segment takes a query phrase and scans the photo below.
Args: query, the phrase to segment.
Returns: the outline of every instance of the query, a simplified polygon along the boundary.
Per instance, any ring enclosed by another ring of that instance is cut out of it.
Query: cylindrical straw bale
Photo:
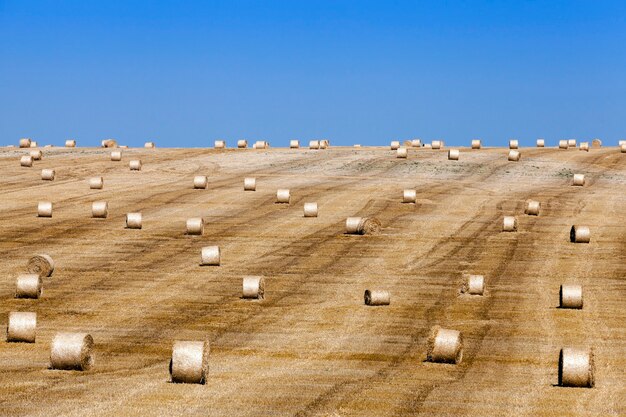
[[[104,148],[113,148],[117,147],[117,141],[114,139],[104,139],[106,140],[102,140],[101,145]]]
[[[390,305],[390,293],[385,290],[365,290],[364,297],[364,301],[365,305],[372,306]]]
[[[199,175],[201,176],[196,176],[194,177],[193,186],[194,189],[206,189],[208,186],[208,180],[207,176]]]
[[[482,143],[481,145],[481,140],[477,139],[475,139],[471,141],[471,148],[474,149],[481,149]]]
[[[204,219],[202,218],[191,218],[186,220],[186,233],[189,235],[203,235],[204,229]]]
[[[515,150],[510,150],[508,156],[508,161],[512,161],[516,162],[520,160],[521,155],[519,151]]]
[[[396,150],[396,154],[397,158],[402,158],[406,159],[408,155],[408,151],[406,147],[400,147]]]
[[[126,216],[126,228],[131,229],[142,229],[142,214],[140,213],[127,213]]]
[[[41,160],[42,158],[42,151],[38,149],[36,150],[31,150],[29,154],[33,159],[34,160]]]
[[[519,148],[519,144],[518,140],[514,139],[510,139],[512,140],[509,140],[509,149],[517,149]]]
[[[573,225],[570,230],[570,241],[573,243],[590,243],[590,230],[588,226]]]
[[[416,190],[414,189],[407,189],[403,190],[403,198],[402,202],[405,203],[416,203]]]
[[[621,146],[626,144],[626,140],[619,140],[618,142],[618,146]]]
[[[346,234],[358,234],[362,235],[367,234],[371,234],[375,233],[379,231],[381,227],[380,221],[378,219],[371,217],[348,217],[346,220]]]
[[[256,189],[256,180],[257,179],[248,177],[249,178],[244,178],[244,191],[255,191]]]
[[[201,261],[200,265],[205,266],[219,266],[221,261],[221,257],[220,250],[219,246],[206,246],[201,249]]]
[[[318,217],[318,206],[316,202],[307,202],[309,203],[304,203],[304,217]]]
[[[596,148],[600,148],[602,145],[602,141],[600,139],[596,138],[597,139],[592,140],[592,147]]]
[[[329,141],[327,139],[323,139],[321,140],[320,141],[320,149],[327,149],[329,146]]]
[[[255,148],[253,149],[265,149],[269,147],[269,143],[266,141],[256,141],[253,147]]]
[[[446,363],[457,364],[461,362],[463,353],[463,344],[461,332],[454,330],[441,328],[438,326],[434,326],[431,330],[428,342],[427,360],[431,362]]]
[[[224,140],[215,140],[214,144],[214,148],[217,149],[222,149],[226,148],[226,144]]]
[[[543,139],[537,139],[536,144],[537,147],[545,147],[545,140]]]
[[[22,148],[30,148],[31,146],[31,139],[29,138],[21,138],[19,142],[19,147]]]
[[[579,150],[589,152],[589,143],[587,142],[581,142],[579,148]]]
[[[412,139],[411,142],[411,146],[414,147],[421,147],[422,145],[421,139]]]
[[[560,286],[559,295],[559,304],[560,308],[575,309],[583,309],[583,300],[582,285],[564,284]]]
[[[319,149],[320,147],[320,145],[319,140],[311,140],[309,143],[309,149]]]
[[[566,347],[561,349],[559,356],[558,371],[558,385],[564,387],[572,387],[593,388],[595,384],[595,375],[594,354],[592,349],[583,349]]]
[[[30,148],[36,148],[38,147],[38,143],[35,141],[31,141]]]
[[[65,141],[65,147],[76,147],[76,140],[72,140],[70,139]]]
[[[504,216],[503,221],[503,227],[502,231],[505,232],[516,232],[518,227],[517,217],[513,216]]]
[[[435,150],[443,148],[442,147],[442,141],[438,140],[433,140],[431,143],[431,149],[435,149]]]
[[[361,148],[361,144],[354,144],[353,147],[356,148]]]
[[[277,189],[276,199],[276,203],[285,204],[289,204],[290,202],[290,191],[287,189],[279,189],[278,191]]]
[[[239,139],[237,143],[238,148],[246,148],[248,147],[248,143],[247,140],[243,139]]]
[[[46,180],[51,181],[55,179],[55,170],[53,169],[42,169],[41,174],[41,176],[42,180]]]
[[[243,278],[243,298],[264,299],[264,278],[261,276],[247,276]]]
[[[155,148],[155,143],[153,142],[145,142],[144,147],[145,148]]]
[[[626,143],[621,145],[620,144],[620,149],[621,153],[626,153]]]
[[[576,139],[569,139],[568,142],[568,147],[573,147],[574,149],[577,145],[577,143]]]
[[[50,202],[39,202],[38,205],[38,217],[52,217],[52,203]]]
[[[51,368],[59,370],[72,370],[87,371],[94,365],[94,341],[91,335],[84,333],[68,333],[62,332],[56,334],[52,342],[50,360],[51,358]]]
[[[43,291],[43,283],[42,278],[39,274],[33,273],[27,274],[22,274],[17,277],[16,284],[16,289],[15,298],[25,298],[38,299],[42,295]]]
[[[172,382],[177,383],[184,383],[205,384],[209,371],[209,359],[210,347],[208,341],[175,341],[173,345],[171,361],[170,360],[169,369]]]
[[[10,312],[8,318],[6,341],[9,342],[14,342],[35,343],[36,336],[37,314],[34,312]]]
[[[90,189],[102,189],[103,187],[103,177],[94,177],[89,179],[89,185]]]
[[[112,151],[110,157],[111,161],[121,161],[122,159],[122,152],[120,151]]]
[[[290,140],[290,148],[292,149],[296,149],[300,147],[299,140]]]
[[[540,202],[532,200],[528,200],[527,202],[526,200],[525,210],[525,214],[530,215],[535,215],[535,216],[539,215],[540,207],[541,206]]]
[[[448,152],[448,160],[459,160],[460,151],[457,149],[450,149]]]
[[[572,186],[584,186],[585,182],[585,178],[584,174],[574,174]]]
[[[398,141],[391,141],[391,142],[390,146],[391,150],[397,150],[400,146],[400,142]]]
[[[568,149],[569,147],[569,142],[566,140],[560,140],[559,143],[559,149]]]
[[[42,277],[49,277],[53,274],[55,266],[53,259],[49,255],[45,254],[38,254],[31,257],[28,261],[26,267],[27,272],[32,274],[36,274]]]
[[[108,203],[105,201],[97,201],[92,203],[92,217],[95,218],[107,218],[108,214]]]
[[[141,160],[131,160],[129,163],[129,167],[131,171],[133,170],[140,171],[142,167],[142,163]]]
[[[20,165],[23,167],[32,167],[33,163],[33,159],[32,156],[29,155],[25,155],[20,158]]]
[[[472,295],[478,295],[482,296],[484,293],[484,275],[469,275],[463,285],[461,292]]]

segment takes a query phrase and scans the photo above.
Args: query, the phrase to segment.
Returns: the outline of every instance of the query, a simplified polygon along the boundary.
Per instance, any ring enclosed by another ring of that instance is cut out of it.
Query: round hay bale
[[[140,171],[142,167],[142,163],[141,160],[131,160],[129,163],[129,167],[131,171]]]
[[[208,341],[175,341],[173,345],[172,354],[169,366],[169,370],[171,377],[172,383],[184,383],[205,384],[209,369],[209,360],[210,346]]]
[[[10,312],[8,318],[6,341],[8,342],[12,342],[35,343],[36,336],[37,314],[34,312]]]
[[[435,140],[431,142],[431,149],[437,150],[442,148],[443,144],[442,145],[442,141],[439,140]]]
[[[361,144],[354,144],[353,147],[356,148],[361,148]]]
[[[42,181],[43,180],[51,181],[55,179],[55,170],[53,169],[42,169],[41,174]]]
[[[290,148],[292,149],[296,149],[300,147],[299,140],[290,140]]]
[[[525,214],[529,215],[533,215],[535,216],[539,215],[539,214],[541,203],[537,201],[531,200],[527,200],[525,206]]]
[[[320,145],[319,140],[311,140],[309,143],[309,149],[320,149]]]
[[[321,140],[320,141],[320,149],[327,149],[329,146],[329,141],[324,139],[323,139]]]
[[[570,242],[575,243],[590,243],[590,230],[588,226],[573,225],[570,230]]]
[[[110,155],[111,162],[112,161],[121,161],[122,159],[122,152],[120,151],[112,151]]]
[[[484,275],[469,275],[463,284],[461,289],[461,293],[466,294],[473,295],[477,295],[481,296],[484,295]]]
[[[76,140],[72,140],[70,139],[65,141],[65,147],[76,147]]]
[[[279,189],[278,191],[277,189],[276,199],[276,203],[281,204],[289,204],[290,202],[290,191],[287,189]]]
[[[600,139],[596,138],[597,139],[592,140],[592,147],[596,148],[600,148],[602,145],[602,141]]]
[[[520,160],[521,156],[520,152],[516,150],[510,150],[508,156],[508,161],[511,161],[516,162]]]
[[[621,147],[622,145],[626,145],[626,140],[619,140],[618,142],[618,146]]]
[[[397,158],[401,158],[406,159],[408,156],[408,152],[407,148],[403,147],[399,147],[396,151],[396,154]]]
[[[214,148],[217,149],[225,149],[226,147],[226,142],[223,140],[215,140],[214,143]]]
[[[50,202],[39,202],[38,205],[38,217],[42,217],[51,218],[52,216],[52,203]]]
[[[577,142],[576,139],[570,139],[566,142],[568,142],[568,147],[573,148],[575,148],[577,146]]]
[[[108,214],[108,203],[104,201],[97,201],[92,203],[92,217],[95,218],[107,218]]]
[[[568,149],[569,147],[569,142],[566,140],[560,140],[559,143],[559,149]]]
[[[304,203],[304,217],[318,217],[318,206],[316,202],[307,202],[309,203]]]
[[[191,218],[186,220],[186,234],[191,235],[203,235],[204,231],[204,219],[202,218]]]
[[[195,176],[193,182],[193,188],[196,189],[206,189],[208,186],[208,180],[207,176],[199,175],[201,176]]]
[[[221,257],[220,250],[219,246],[206,246],[201,249],[201,261],[200,266],[219,266],[221,261]]]
[[[441,328],[438,326],[434,326],[431,330],[430,335],[428,340],[427,359],[430,362],[457,364],[461,362],[463,353],[463,342],[461,332],[454,330]]]
[[[33,273],[26,274],[22,274],[17,277],[16,283],[16,287],[15,298],[25,298],[36,299],[40,298],[43,292],[43,283],[42,278],[39,274]]]
[[[346,220],[346,234],[359,234],[357,235],[373,234],[379,232],[381,225],[380,221],[378,219],[371,217],[348,217]]]
[[[241,139],[237,141],[237,147],[240,148],[246,148],[248,147],[248,143],[247,140],[243,139]]]
[[[30,145],[30,148],[37,148],[38,146],[37,142],[36,141],[32,141]]]
[[[269,143],[266,141],[256,141],[253,147],[255,149],[265,149],[269,148]]]
[[[626,153],[626,143],[621,145],[620,144],[620,149],[621,153]]]
[[[71,333],[61,332],[56,334],[52,342],[50,358],[51,362],[51,368],[59,370],[73,370],[86,371],[92,368],[94,364],[94,341],[91,335],[84,333]]]
[[[450,149],[448,152],[448,160],[459,160],[460,151],[457,149]]]
[[[52,276],[55,268],[55,264],[53,260],[49,255],[45,254],[38,254],[31,257],[28,261],[26,267],[27,272],[31,274],[36,274],[42,277],[48,277]]]
[[[587,142],[581,142],[579,148],[579,150],[589,152],[589,143]]]
[[[585,184],[585,178],[584,174],[574,174],[572,186],[584,186]]]
[[[155,143],[153,142],[145,142],[144,147],[145,148],[155,148]]]
[[[89,185],[90,189],[102,189],[103,187],[103,177],[94,177],[89,179]]]
[[[400,146],[400,142],[398,141],[391,141],[390,148],[392,150],[397,150]]]
[[[595,373],[594,354],[592,349],[583,349],[567,347],[560,350],[558,368],[558,385],[564,387],[572,387],[593,388],[595,384]]]
[[[32,156],[29,155],[25,155],[20,158],[20,165],[23,167],[32,167],[33,163],[33,159]]]
[[[536,147],[545,147],[545,140],[543,139],[537,139],[536,143]]]
[[[129,229],[142,229],[142,214],[140,213],[134,212],[136,213],[127,213],[126,216],[126,228]]]
[[[514,139],[510,139],[512,140],[509,140],[509,149],[517,149],[519,148],[519,144],[518,140]]]
[[[416,203],[416,190],[414,189],[406,189],[404,190],[403,191],[403,198],[402,203]]]
[[[364,297],[364,301],[365,305],[372,306],[390,305],[390,293],[385,290],[365,290]]]
[[[505,232],[516,232],[518,228],[518,224],[517,219],[515,216],[504,216],[503,221],[503,226],[502,231]]]
[[[31,146],[31,139],[29,138],[21,138],[19,142],[19,147],[22,148],[30,148]]]
[[[422,145],[421,139],[414,139],[412,140],[411,141],[411,146],[414,147],[421,147]]]
[[[583,309],[583,300],[582,285],[565,284],[560,286],[559,295],[559,307],[566,309]]]
[[[37,149],[38,150],[31,150],[29,153],[33,160],[41,160],[42,158],[42,151]]]
[[[480,139],[475,139],[471,141],[471,148],[474,149],[481,149],[482,144]]]
[[[101,141],[101,147],[106,148],[113,148],[117,147],[117,141],[114,139],[106,139]]]
[[[261,276],[247,276],[243,278],[243,290],[242,297],[249,299],[264,299],[264,278]]]
[[[249,178],[244,178],[244,191],[255,191],[256,189],[256,180],[257,179],[248,177]]]

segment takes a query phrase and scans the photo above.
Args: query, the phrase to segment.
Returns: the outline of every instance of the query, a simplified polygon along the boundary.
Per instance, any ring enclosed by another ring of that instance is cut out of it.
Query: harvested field
[[[446,150],[411,148],[408,160],[399,157],[387,146],[375,148],[330,147],[325,151],[302,149],[124,149],[124,161],[142,160],[141,172],[113,161],[105,148],[48,148],[32,170],[16,163],[25,150],[0,148],[0,253],[2,261],[0,321],[6,327],[9,311],[37,312],[37,343],[0,343],[0,416],[160,416],[164,415],[259,416],[434,416],[626,416],[626,156],[615,147],[592,148],[589,152],[551,148],[523,148],[519,163],[507,162],[508,148],[462,149],[463,158],[448,164]],[[174,341],[209,341],[209,369],[205,384],[172,384],[168,368]],[[88,333],[94,338],[94,365],[87,371],[50,370],[50,346],[56,333]],[[591,388],[558,387],[558,355],[563,347],[593,348],[595,387]],[[55,260],[54,276],[43,278],[45,290],[40,299],[15,299],[15,281],[32,255],[46,252]],[[427,362],[428,339],[433,325],[462,332],[464,357],[458,365]],[[558,290],[563,283],[575,283],[584,287],[584,310],[559,309]],[[378,234],[346,235],[347,217],[374,217],[382,223]],[[483,297],[458,297],[459,281],[469,274],[484,275],[487,292]],[[265,299],[248,300],[242,298],[242,276],[265,276]],[[363,305],[364,290],[379,288],[390,292],[394,302],[379,309]],[[202,246],[220,246],[220,267],[199,266]],[[589,244],[570,243],[570,227],[576,224],[588,225],[594,235]],[[202,237],[183,234],[186,219],[200,217],[206,224]],[[40,200],[54,203],[54,217],[40,219],[34,209]],[[502,217],[515,214],[519,223],[518,233],[502,233]],[[92,219],[92,202],[108,201],[108,218]],[[322,208],[317,218],[303,218],[302,205],[313,200]],[[142,229],[125,229],[125,215],[142,212]],[[541,202],[541,216],[523,215],[528,199]],[[103,176],[107,187],[92,191],[84,184],[93,176]],[[403,204],[399,197],[404,189],[416,189],[416,204]],[[275,204],[277,189],[290,189],[291,204]],[[194,176],[208,176],[207,192],[192,189]],[[256,192],[245,192],[241,185],[244,177],[256,178]],[[585,187],[572,187],[573,173],[585,174]],[[56,171],[55,181],[41,181],[41,168]]]

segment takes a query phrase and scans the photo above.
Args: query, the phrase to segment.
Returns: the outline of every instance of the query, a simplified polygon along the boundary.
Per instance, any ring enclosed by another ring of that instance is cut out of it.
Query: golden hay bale
[[[536,144],[537,147],[545,147],[545,140],[543,139],[537,139]]]
[[[247,177],[249,178],[244,178],[244,191],[255,191],[256,189],[256,180],[255,178]]]
[[[589,152],[589,143],[587,142],[581,142],[579,148],[579,150]]]
[[[33,163],[33,159],[32,156],[29,155],[25,155],[20,158],[20,165],[23,167],[32,167]]]
[[[309,143],[309,149],[320,149],[320,145],[319,140],[311,140]]]
[[[414,189],[406,189],[404,190],[403,191],[403,198],[402,203],[416,203],[416,190]]]
[[[621,153],[626,153],[626,143],[621,145],[620,144],[620,149]]]
[[[518,228],[518,224],[517,219],[515,216],[504,216],[503,221],[503,226],[502,231],[505,232],[516,232]]]
[[[400,146],[400,142],[398,141],[391,141],[390,148],[392,150],[397,150]]]
[[[134,212],[136,213],[127,213],[126,216],[126,228],[131,229],[142,229],[142,214],[140,213]]]
[[[131,160],[129,163],[129,167],[131,171],[140,171],[142,167],[142,163],[141,160]]]
[[[21,138],[19,142],[19,147],[22,148],[30,148],[31,146],[31,139],[29,138]]]
[[[484,275],[469,275],[462,285],[461,289],[461,293],[466,294],[483,296],[484,292]]]
[[[346,234],[360,234],[358,235],[373,234],[379,232],[381,227],[381,223],[378,219],[371,217],[348,217],[346,220]]]
[[[406,159],[408,156],[408,151],[406,147],[399,147],[396,151],[396,157],[398,158],[402,158]]]
[[[443,145],[441,140],[435,140],[431,142],[431,149],[435,149],[436,150],[441,149]]]
[[[49,218],[52,217],[52,203],[50,202],[39,202],[38,205],[38,217],[45,217]]]
[[[569,142],[566,140],[560,140],[559,143],[559,149],[568,149],[569,147]]]
[[[299,140],[290,140],[290,148],[292,149],[296,149],[300,147]]]
[[[204,231],[204,219],[202,218],[191,218],[186,220],[186,234],[191,235],[203,235]]]
[[[432,362],[457,364],[461,362],[463,354],[463,341],[460,331],[440,328],[439,326],[435,326],[431,329],[428,341],[427,357],[427,361]]]
[[[560,308],[575,309],[583,309],[583,300],[582,285],[565,284],[560,286],[559,295],[559,304]]]
[[[592,147],[596,148],[600,148],[602,145],[602,141],[600,139],[596,138],[597,139],[592,140]]]
[[[31,150],[29,153],[33,160],[41,160],[42,158],[42,151],[40,150]]]
[[[320,149],[327,149],[329,146],[329,141],[324,139],[323,139],[321,140],[320,141]]]
[[[42,295],[43,291],[43,283],[42,278],[39,274],[33,273],[27,274],[22,274],[17,277],[16,283],[16,287],[15,298],[25,298],[38,299]]]
[[[38,146],[37,142],[36,141],[32,141],[30,145],[30,148],[37,148]]]
[[[574,174],[572,185],[575,186],[584,186],[585,184],[585,178],[584,174]]]
[[[209,362],[210,346],[208,341],[175,341],[173,345],[172,354],[169,366],[169,370],[171,377],[172,383],[186,383],[205,384],[209,369]]]
[[[448,160],[459,160],[460,151],[457,149],[450,149],[448,152]]]
[[[106,148],[113,148],[117,147],[117,141],[114,139],[106,139],[101,141],[101,147]]]
[[[290,191],[287,189],[279,189],[278,191],[277,189],[276,199],[276,203],[283,204],[289,204],[290,202]]]
[[[193,188],[196,189],[206,189],[208,186],[208,180],[207,176],[199,175],[201,176],[195,176],[193,182]]]
[[[242,296],[243,298],[258,299],[264,299],[265,279],[261,276],[245,276],[243,279],[243,289]]]
[[[145,148],[155,148],[155,143],[153,142],[145,142],[144,147]]]
[[[69,139],[71,140],[65,140],[65,147],[76,147],[76,140]]]
[[[111,162],[112,161],[121,161],[122,159],[122,152],[120,151],[112,151],[110,155]]]
[[[200,266],[219,266],[221,261],[221,255],[219,246],[206,246],[201,249],[201,261]]]
[[[240,148],[246,148],[248,147],[248,143],[247,140],[243,139],[241,139],[237,141],[237,147]]]
[[[566,142],[568,142],[568,147],[573,147],[574,149],[577,145],[577,143],[576,139],[570,139]]]
[[[573,225],[570,230],[570,242],[575,243],[590,243],[590,230],[588,226]]]
[[[528,215],[535,215],[535,216],[539,215],[539,214],[541,203],[537,201],[532,200],[528,200],[525,205],[525,209],[524,213]]]
[[[621,146],[626,144],[626,140],[619,140],[618,142],[618,146],[622,147]]]
[[[560,350],[558,368],[558,385],[564,387],[574,387],[593,388],[595,384],[595,373],[594,354],[592,349],[583,349],[567,347]]]
[[[92,203],[92,217],[95,218],[107,218],[108,214],[108,203],[104,201],[97,201]]]
[[[390,305],[390,293],[385,290],[365,290],[364,297],[364,301],[365,305],[372,306]]]
[[[519,144],[518,140],[514,139],[510,139],[512,140],[509,140],[509,149],[517,149],[519,148]]]
[[[90,189],[102,189],[103,187],[103,177],[94,177],[89,179],[89,185]]]
[[[8,318],[6,341],[9,342],[14,342],[35,343],[36,336],[37,314],[34,312],[10,312]]]
[[[59,370],[71,370],[88,371],[94,364],[95,357],[93,352],[94,342],[92,336],[86,333],[77,333],[61,332],[56,334],[52,342],[50,358],[51,362],[51,368]]]
[[[414,147],[421,147],[422,145],[421,139],[414,139],[412,140],[411,141],[411,146]]]
[[[520,160],[521,156],[520,152],[516,150],[510,150],[508,156],[508,161],[511,161],[516,162]]]
[[[361,148],[361,144],[354,144],[353,147],[356,148]]]
[[[55,268],[55,264],[53,260],[49,255],[45,254],[38,254],[31,257],[28,261],[26,267],[27,272],[31,274],[36,274],[42,277],[48,277],[52,276]]]
[[[46,180],[51,181],[55,179],[55,170],[53,169],[42,169],[41,174],[41,176],[42,180]]]
[[[226,148],[226,142],[223,140],[215,140],[214,143],[214,148],[217,149],[222,149]]]
[[[309,203],[304,203],[304,217],[318,217],[318,206],[316,202],[307,202]]]
[[[254,145],[253,146],[254,149],[265,149],[269,148],[269,143],[266,141],[256,141]]]
[[[471,141],[471,148],[474,149],[481,149],[482,144],[480,139],[475,139]]]

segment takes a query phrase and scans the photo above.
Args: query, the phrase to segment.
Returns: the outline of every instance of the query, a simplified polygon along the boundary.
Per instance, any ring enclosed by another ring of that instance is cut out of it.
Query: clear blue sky
[[[517,138],[526,146],[543,136],[552,144],[561,138],[601,138],[610,143],[626,137],[626,1],[345,1],[142,1],[0,1],[0,144],[15,143],[23,136],[45,143],[62,144],[66,138],[76,138],[80,145],[96,145],[109,136],[134,147],[152,139],[160,146],[212,146],[214,139],[223,138],[232,146],[238,138],[269,140],[274,146],[286,146],[289,139],[329,138],[333,144],[388,144],[391,139],[442,138],[449,144],[466,144],[476,136],[488,144],[504,145],[508,138]]]

